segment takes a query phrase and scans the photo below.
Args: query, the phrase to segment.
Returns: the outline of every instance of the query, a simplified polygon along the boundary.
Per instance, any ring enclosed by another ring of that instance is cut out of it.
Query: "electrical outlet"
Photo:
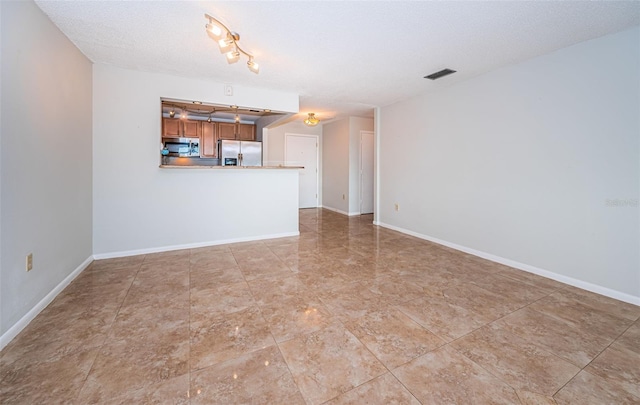
[[[224,92],[226,96],[233,96],[233,87],[231,85],[227,84],[225,84],[224,87]]]
[[[34,254],[30,253],[26,256],[26,270],[27,272],[31,270],[32,270],[33,266],[33,255]]]
[[[346,195],[344,193],[342,196],[343,201],[344,200],[346,199]]]
[[[394,205],[395,211],[399,211],[399,203],[395,203]]]

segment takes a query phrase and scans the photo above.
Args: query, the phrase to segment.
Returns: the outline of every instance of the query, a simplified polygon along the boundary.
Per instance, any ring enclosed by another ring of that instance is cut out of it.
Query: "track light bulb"
[[[219,48],[221,53],[226,53],[232,50],[233,48],[234,43],[233,38],[228,35],[226,36],[228,37],[219,40],[218,42]]]
[[[230,64],[236,63],[239,60],[240,54],[237,50],[232,50],[226,54],[227,62]]]
[[[235,122],[238,123],[240,122],[240,118],[239,115],[236,114],[235,118]]]
[[[259,73],[259,64],[254,62],[252,58],[247,62],[247,65],[250,71],[257,74]]]
[[[170,118],[174,118],[175,116],[175,110],[172,108],[169,112],[169,116]]]
[[[223,33],[223,29],[212,21],[210,20],[209,24],[205,26],[208,32],[212,34],[213,37],[217,39],[221,37]]]

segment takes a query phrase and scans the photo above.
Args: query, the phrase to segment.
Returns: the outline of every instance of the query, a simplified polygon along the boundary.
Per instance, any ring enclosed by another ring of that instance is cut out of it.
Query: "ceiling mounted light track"
[[[241,39],[239,34],[230,30],[218,20],[207,14],[205,14],[205,18],[210,22],[205,26],[211,38],[216,40],[220,49],[221,53],[225,54],[228,64],[236,63],[240,58],[241,53],[248,58],[247,66],[251,72],[258,74],[259,72],[259,64],[255,62],[253,56],[239,47],[238,42]]]
[[[308,126],[316,126],[319,122],[319,118],[318,120],[315,116],[315,113],[308,113],[308,115],[307,119],[304,120],[304,124],[305,124]]]

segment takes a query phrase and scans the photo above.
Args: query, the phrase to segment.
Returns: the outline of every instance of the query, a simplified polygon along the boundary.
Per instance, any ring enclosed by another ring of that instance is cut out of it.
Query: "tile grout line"
[[[307,400],[303,394],[301,389],[292,371],[291,370],[290,366],[285,357],[280,346],[280,344],[296,338],[298,336],[295,336],[290,339],[285,340],[279,343],[273,334],[273,332],[269,326],[269,330],[276,347],[284,363],[285,364],[293,382],[295,384],[299,394],[303,401],[308,405],[312,405]],[[249,290],[260,313],[266,323],[266,320],[262,314],[262,308],[258,305],[254,295],[249,285]],[[268,245],[269,250],[274,254],[276,253]],[[291,268],[283,262],[291,271]],[[275,256],[281,260],[278,255]]]
[[[136,279],[144,261],[144,257],[138,266],[136,273],[128,287],[127,286],[126,292],[110,324],[105,333],[105,337],[101,345],[97,348],[97,352],[86,375],[78,392],[76,397],[73,399],[78,400],[91,373],[94,369],[95,363],[98,357],[107,343],[113,327],[127,296],[128,296],[131,288]],[[117,267],[116,269],[111,269],[111,271],[117,271]]]
[[[526,304],[479,327],[472,330],[467,333],[456,338],[450,341],[446,341],[444,345],[440,346],[432,351],[447,347],[459,354],[491,375],[511,388],[517,396],[517,389],[507,382],[470,358],[455,348],[452,344],[496,322],[541,300],[558,291],[557,290],[538,299]],[[525,339],[522,339],[547,353],[563,361],[568,362],[568,361],[552,353],[540,346]],[[398,310],[427,330],[437,336],[441,337],[424,326],[400,308]],[[485,289],[480,286],[475,285],[475,286],[491,293],[491,291]],[[422,299],[420,297],[407,301],[408,302]],[[579,370],[569,381],[574,378],[581,371]],[[451,305],[459,306],[456,303]],[[464,306],[460,308],[466,309]],[[413,359],[408,362],[415,360]]]
[[[390,368],[370,350],[368,346],[356,335],[339,319],[336,320],[344,327],[345,331],[346,330],[353,335],[366,350],[386,369],[386,372],[381,374],[361,383],[358,385],[353,387],[349,390],[344,393],[342,393],[333,398],[329,399],[327,402],[340,396],[356,389],[376,379],[380,378],[386,374],[390,374],[397,381],[407,390],[413,398],[421,404],[423,403],[418,400],[414,393],[400,381]],[[417,358],[432,351],[437,349],[433,349],[415,358]],[[402,364],[405,364],[416,359],[414,358]],[[419,323],[418,326],[423,327]],[[393,369],[399,368],[398,366]]]
[[[595,377],[607,381],[609,381],[605,378],[592,373],[586,368],[597,359],[601,355],[614,344],[618,341],[618,339],[624,335],[627,331],[635,325],[635,323],[638,320],[634,321],[622,332],[613,340],[602,350],[589,361],[585,366],[581,368],[579,372],[562,386],[561,388],[556,391],[553,395],[554,397],[558,393],[571,381],[581,372],[585,372],[590,374]],[[617,386],[619,386],[616,380],[612,382]],[[630,395],[635,396],[634,393]]]

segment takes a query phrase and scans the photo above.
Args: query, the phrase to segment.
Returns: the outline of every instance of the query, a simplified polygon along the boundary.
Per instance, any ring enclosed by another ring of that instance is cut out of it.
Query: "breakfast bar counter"
[[[305,168],[302,166],[232,166],[210,165],[172,165],[160,165],[159,167],[163,169],[215,169],[226,170],[241,169],[258,170],[262,169],[273,170],[284,170],[293,169],[297,170]]]

